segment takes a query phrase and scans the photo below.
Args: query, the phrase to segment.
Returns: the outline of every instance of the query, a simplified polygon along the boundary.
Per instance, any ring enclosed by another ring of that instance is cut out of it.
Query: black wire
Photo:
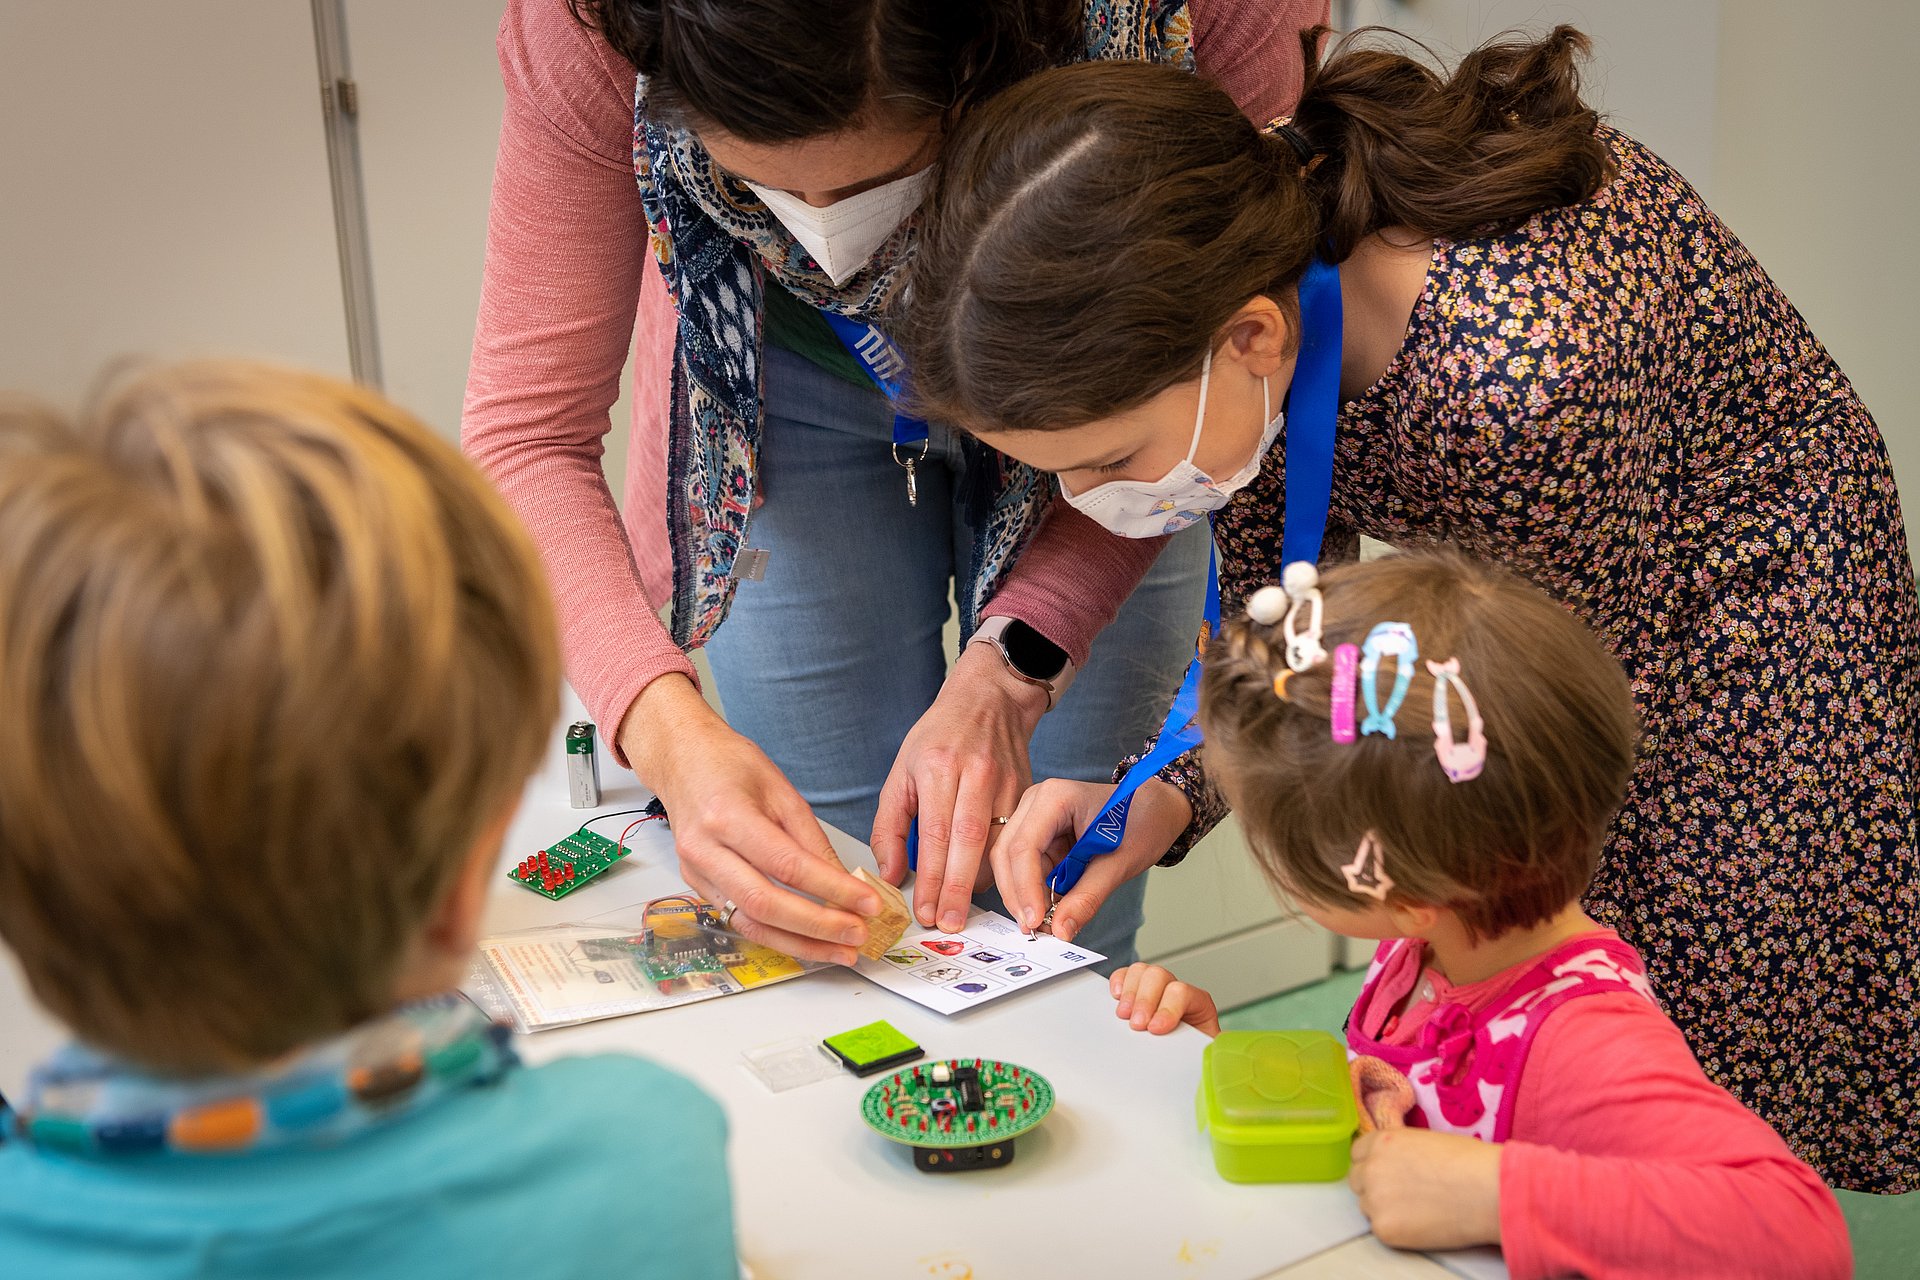
[[[605,819],[640,814],[652,813],[654,809],[650,806],[645,808],[614,812],[595,816],[583,822],[577,831],[586,831],[592,823]]]

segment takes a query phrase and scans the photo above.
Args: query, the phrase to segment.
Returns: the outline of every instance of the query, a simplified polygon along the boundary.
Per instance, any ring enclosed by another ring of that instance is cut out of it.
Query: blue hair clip
[[[1395,717],[1408,692],[1418,651],[1418,644],[1411,626],[1400,622],[1382,622],[1372,627],[1362,646],[1361,677],[1363,695],[1368,714],[1360,729],[1361,737],[1378,733],[1390,739],[1397,737]],[[1396,658],[1396,683],[1385,709],[1379,705],[1376,681],[1380,660],[1384,655]]]

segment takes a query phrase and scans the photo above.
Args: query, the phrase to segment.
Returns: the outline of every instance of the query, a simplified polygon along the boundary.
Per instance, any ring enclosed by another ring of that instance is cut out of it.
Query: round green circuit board
[[[953,1059],[940,1062],[922,1062],[893,1073],[873,1085],[862,1098],[861,1113],[866,1123],[885,1138],[921,1148],[964,1148],[1013,1138],[1032,1130],[1053,1108],[1055,1092],[1046,1078],[1015,1064],[979,1059]],[[980,1109],[971,1111],[965,1104],[963,1078],[966,1068],[974,1071],[980,1090]],[[956,1078],[937,1084],[933,1078],[938,1067]]]

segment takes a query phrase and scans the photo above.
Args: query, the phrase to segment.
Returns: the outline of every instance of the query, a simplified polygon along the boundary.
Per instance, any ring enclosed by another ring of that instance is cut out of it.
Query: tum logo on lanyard
[[[877,326],[862,323],[832,311],[821,311],[838,338],[894,408],[892,456],[906,472],[908,502],[915,507],[918,500],[917,465],[926,459],[929,448],[930,429],[924,421],[913,416],[904,409],[906,362],[899,350]],[[918,444],[918,453],[911,451]]]
[[[1132,796],[1128,795],[1120,804],[1102,811],[1094,828],[1103,839],[1107,840],[1117,847],[1124,834]]]
[[[855,344],[855,354],[876,382],[898,384],[905,373],[905,363],[897,348],[877,328],[868,325],[865,333]]]

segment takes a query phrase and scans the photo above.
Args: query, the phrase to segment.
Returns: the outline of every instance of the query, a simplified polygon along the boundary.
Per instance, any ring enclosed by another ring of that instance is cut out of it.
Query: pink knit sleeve
[[[983,616],[1007,616],[1021,619],[1067,651],[1075,666],[1085,665],[1095,636],[1109,624],[1156,559],[1166,539],[1134,539],[1115,536],[1061,500],[1054,503],[1043,524],[983,611]]]
[[[1640,996],[1624,994],[1587,996],[1553,1016],[1528,1053],[1516,1106],[1513,1140],[1503,1147],[1500,1175],[1502,1249],[1513,1280],[1572,1275],[1654,1279],[1684,1275],[1733,1275],[1818,1280],[1852,1274],[1846,1227],[1832,1193],[1764,1122],[1706,1079],[1676,1026]]]
[[[620,720],[646,683],[666,673],[693,671],[656,616],[601,468],[603,447],[649,262],[646,224],[630,161],[632,71],[574,21],[564,0],[512,0],[501,23],[498,46],[506,99],[492,198],[482,294],[462,424],[462,444],[526,524],[541,552],[556,596],[569,677],[619,758],[615,737]]]
[[[1191,0],[1197,69],[1225,89],[1254,123],[1262,125],[1290,112],[1299,95],[1304,69],[1299,36],[1304,29],[1329,22],[1329,0],[1267,0],[1263,3],[1250,3],[1246,0]]]

